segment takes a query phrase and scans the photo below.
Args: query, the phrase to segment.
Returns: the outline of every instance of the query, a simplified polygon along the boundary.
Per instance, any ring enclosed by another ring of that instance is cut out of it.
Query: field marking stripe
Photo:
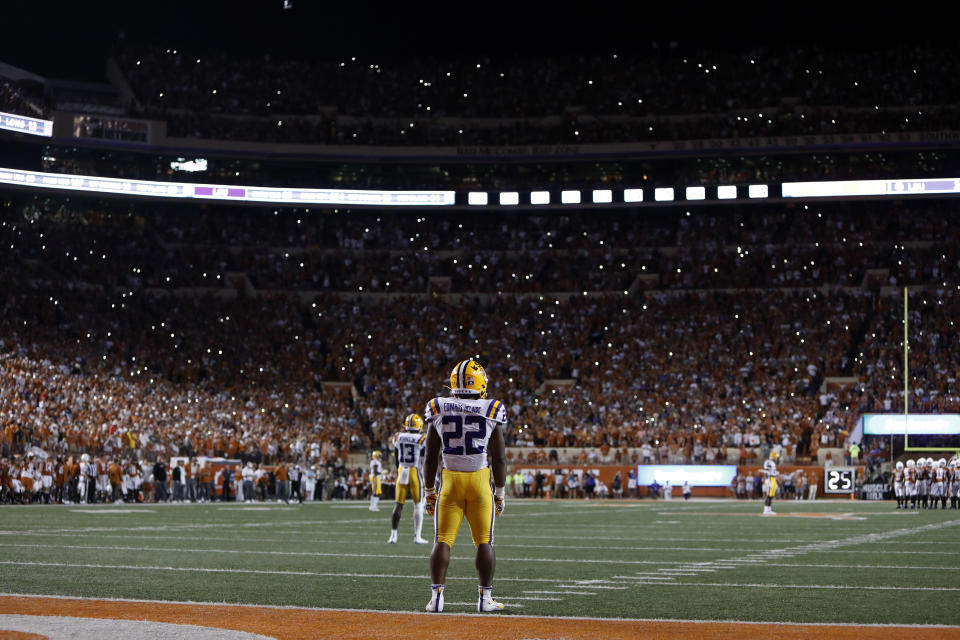
[[[861,586],[855,585],[780,584],[774,583],[748,583],[726,582],[719,583],[696,582],[673,582],[661,585],[667,587],[712,587],[735,588],[745,587],[750,588],[805,589],[867,590],[893,591],[948,592],[960,591],[960,587],[911,587],[889,586],[865,585]]]
[[[571,633],[587,640],[651,637],[667,640],[702,637],[712,640],[739,640],[746,636],[770,635],[775,628],[778,638],[832,637],[841,640],[861,640],[865,628],[871,628],[870,638],[877,640],[898,640],[907,629],[912,640],[943,640],[943,630],[959,630],[960,626],[942,625],[909,625],[834,623],[805,623],[698,620],[638,619],[580,617],[547,618],[529,615],[492,616],[474,613],[438,616],[422,612],[276,607],[242,604],[202,603],[0,594],[0,613],[10,612],[29,615],[69,614],[74,616],[180,622],[184,619],[202,619],[207,626],[253,631],[269,626],[268,634],[283,640],[303,640],[316,637],[318,628],[343,639],[387,637],[403,640],[433,636],[470,638],[495,637],[511,640],[534,637],[570,637]]]
[[[426,560],[428,555],[371,554],[320,552],[302,552],[255,550],[173,548],[104,546],[92,545],[57,545],[57,549],[117,551],[191,553],[245,555],[257,555],[323,557],[340,557],[361,558]],[[628,560],[587,559],[575,558],[570,559],[558,558],[500,557],[501,561],[571,564],[604,564],[623,565],[646,564],[646,561]],[[50,549],[50,545],[17,544],[0,543],[0,548],[35,548]],[[474,557],[452,557],[451,560],[476,562]]]
[[[288,575],[299,576],[367,578],[413,580],[429,580],[430,576],[426,574],[420,575],[375,574],[343,572],[324,572],[268,570],[216,568],[158,566],[62,563],[27,561],[0,561],[0,565],[79,568],[104,569],[112,569],[146,571],[174,571],[208,573],[227,573],[271,575]],[[496,581],[503,581],[525,583],[542,583],[555,584],[558,579],[506,577],[497,576]],[[448,576],[447,580],[460,580],[476,582],[476,576]]]
[[[134,535],[132,534],[100,534],[98,538],[114,538],[136,540],[142,539],[163,540],[223,541],[237,542],[235,537],[187,536],[165,535]],[[787,542],[808,543],[815,543],[819,540],[807,539],[787,539],[715,538],[678,538],[671,535],[670,539],[676,541],[689,541],[779,543]],[[244,537],[245,541],[259,542],[294,543],[313,544],[321,542],[342,540],[342,535],[327,538],[314,536],[307,540],[298,541],[287,538],[270,538]],[[507,547],[574,549],[596,549],[596,546],[573,545],[524,545],[500,542],[496,545],[500,548]],[[0,531],[0,536],[59,537],[75,538],[75,533],[50,533],[7,531]],[[351,531],[351,535],[365,533],[375,540],[352,540],[353,544],[383,545],[379,532],[374,533],[367,527]],[[911,541],[910,545],[960,545],[960,541]],[[591,536],[591,540],[632,541],[636,537],[599,537]],[[623,550],[644,550],[648,547],[622,546],[610,546],[605,545],[604,549]],[[548,540],[583,540],[583,536],[563,536],[549,535]],[[545,539],[545,535],[529,536],[511,534],[510,539],[532,539],[541,540]],[[902,541],[887,541],[874,544],[901,545]],[[302,532],[278,532],[300,536]],[[154,530],[163,530],[161,526]]]

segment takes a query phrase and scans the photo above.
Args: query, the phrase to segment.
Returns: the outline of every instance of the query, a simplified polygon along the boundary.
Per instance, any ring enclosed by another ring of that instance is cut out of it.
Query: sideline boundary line
[[[406,614],[434,618],[434,614],[418,611],[408,612],[384,609],[364,608],[353,609],[296,606],[292,605],[263,605],[244,603],[115,598],[13,593],[0,592],[0,601],[5,598],[48,599],[74,601],[185,605],[284,610],[301,610],[332,613],[347,612],[385,614]],[[553,619],[598,622],[609,621],[636,622],[718,623],[742,625],[796,626],[809,627],[868,628],[955,629],[960,630],[960,625],[895,623],[814,623],[731,619],[727,620],[713,619],[700,620],[696,619],[596,617],[590,616],[557,616]],[[518,614],[509,616],[509,620],[526,619],[537,620],[550,619],[543,616]],[[481,618],[489,618],[489,614],[464,613],[457,616]]]

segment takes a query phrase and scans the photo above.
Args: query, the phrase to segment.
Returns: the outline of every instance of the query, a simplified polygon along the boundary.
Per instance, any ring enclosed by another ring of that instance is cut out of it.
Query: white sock
[[[371,499],[371,508],[377,508],[379,500],[379,498],[375,496],[374,495]]]
[[[423,520],[423,503],[416,503],[414,506],[414,511],[413,516],[415,532],[415,537],[419,539],[421,536]]]

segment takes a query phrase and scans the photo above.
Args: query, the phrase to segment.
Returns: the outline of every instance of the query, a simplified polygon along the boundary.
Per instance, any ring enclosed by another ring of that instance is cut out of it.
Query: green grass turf
[[[960,511],[896,511],[891,504],[841,501],[778,502],[778,517],[759,518],[761,503],[726,501],[554,502],[511,500],[495,531],[498,563],[495,595],[509,605],[506,612],[532,615],[815,622],[960,624]],[[371,514],[362,503],[315,503],[302,506],[217,504],[209,505],[130,505],[5,507],[0,510],[0,592],[409,611],[421,611],[429,596],[428,545],[412,544],[412,508],[404,509],[398,545],[386,545],[392,503]],[[476,595],[472,545],[466,523],[454,548],[447,584],[448,611],[470,611]],[[784,517],[792,513],[825,513],[854,519]],[[429,519],[424,526],[425,537],[433,533]]]

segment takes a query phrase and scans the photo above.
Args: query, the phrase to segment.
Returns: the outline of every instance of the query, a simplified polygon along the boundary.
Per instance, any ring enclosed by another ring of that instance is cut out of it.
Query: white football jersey
[[[764,474],[769,478],[771,477],[776,478],[777,476],[777,471],[776,464],[773,460],[769,459],[764,462],[763,469]]]
[[[506,423],[506,409],[501,401],[489,399],[473,399],[453,397],[436,397],[428,403],[424,412],[424,421],[432,428],[436,430],[443,442],[442,457],[444,468],[456,471],[476,471],[488,467],[487,446],[492,434],[497,425]]]
[[[422,433],[415,431],[403,431],[396,434],[394,446],[397,458],[398,465],[407,468],[421,468],[425,446],[426,436]]]

